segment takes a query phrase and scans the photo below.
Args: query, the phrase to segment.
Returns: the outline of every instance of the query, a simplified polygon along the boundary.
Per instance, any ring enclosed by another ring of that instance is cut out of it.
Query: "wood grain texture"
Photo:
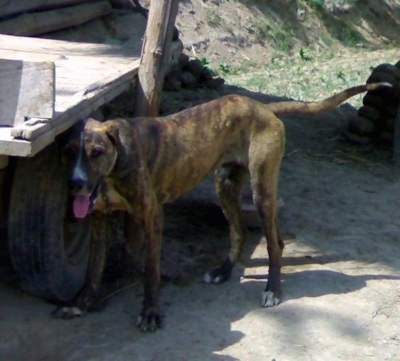
[[[140,54],[133,48],[110,45],[81,43],[44,39],[19,37],[6,35],[0,35],[0,58],[7,59],[15,59],[27,61],[52,61],[55,65],[56,83],[55,98],[55,114],[51,121],[33,122],[29,121],[15,128],[0,127],[0,154],[8,155],[31,156],[52,142],[56,136],[67,129],[80,119],[86,117],[99,107],[131,87],[135,82],[139,66],[139,60]]]
[[[174,26],[178,8],[178,0],[162,0],[151,3],[148,19],[138,78],[137,97],[136,103],[135,116],[154,116],[158,115],[161,91],[163,84],[166,66],[170,61],[170,46],[172,39]]]
[[[16,15],[26,12],[36,10],[43,10],[52,9],[60,7],[93,1],[94,0],[31,0],[27,1],[15,0],[0,0],[0,18]]]
[[[80,25],[94,19],[111,13],[112,8],[109,2],[105,1],[99,1],[92,3],[86,3],[68,7],[40,12],[28,13],[24,13],[17,17],[6,20],[0,22],[0,33],[12,35],[29,36],[44,34],[58,30]]]
[[[51,119],[54,115],[55,93],[55,66],[53,62],[30,62],[18,60],[12,60],[0,59],[0,125],[15,126],[22,124],[26,120],[30,118],[44,118]]]

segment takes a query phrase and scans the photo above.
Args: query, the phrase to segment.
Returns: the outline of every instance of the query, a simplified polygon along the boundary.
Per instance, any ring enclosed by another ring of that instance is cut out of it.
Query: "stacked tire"
[[[349,122],[349,126],[350,138],[361,143],[369,142],[393,146],[394,127],[397,110],[399,105],[400,87],[400,61],[394,65],[388,64],[382,64],[373,69],[372,73],[367,80],[367,83],[384,82],[388,82],[394,86],[390,89],[384,89],[372,92],[367,92],[363,99],[363,105],[359,108],[357,116]]]

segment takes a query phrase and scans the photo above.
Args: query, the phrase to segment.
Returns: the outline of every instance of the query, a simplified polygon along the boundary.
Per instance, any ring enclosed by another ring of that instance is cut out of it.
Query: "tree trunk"
[[[137,92],[135,106],[135,116],[154,116],[158,115],[160,99],[164,78],[170,58],[170,51],[175,21],[178,9],[178,0],[153,0],[150,5],[148,21],[144,40],[143,44],[141,60],[138,77]]]

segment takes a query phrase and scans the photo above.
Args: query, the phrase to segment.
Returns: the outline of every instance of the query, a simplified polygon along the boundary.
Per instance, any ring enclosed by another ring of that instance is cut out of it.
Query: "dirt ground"
[[[19,292],[15,285],[0,284],[0,360],[39,361],[55,360],[70,361],[91,360],[96,361],[121,360],[277,360],[400,360],[400,269],[399,244],[400,224],[398,213],[400,207],[398,173],[391,163],[389,151],[354,147],[341,136],[346,119],[356,111],[347,105],[316,118],[285,118],[288,142],[280,179],[280,226],[286,242],[284,253],[283,281],[284,299],[280,306],[269,309],[259,308],[260,296],[266,281],[267,267],[266,244],[259,229],[252,229],[242,262],[237,266],[230,281],[220,286],[209,286],[201,282],[202,274],[223,259],[228,246],[228,234],[226,224],[215,201],[211,177],[189,194],[166,208],[165,244],[163,262],[165,273],[180,282],[165,282],[162,291],[162,303],[166,315],[165,327],[154,334],[143,334],[134,327],[134,320],[140,310],[142,291],[140,281],[132,281],[125,290],[109,298],[107,308],[83,318],[67,321],[52,319],[49,315],[54,306]],[[261,100],[270,101],[269,97],[258,94],[249,94]],[[199,97],[198,92],[184,95],[185,99]],[[179,94],[173,93],[168,101],[173,104]],[[224,92],[248,92],[227,87]],[[2,266],[3,278],[10,270]]]
[[[399,170],[392,164],[389,150],[351,145],[343,135],[348,119],[355,114],[355,109],[345,105],[336,110],[317,117],[288,117],[284,119],[287,133],[287,147],[280,175],[280,225],[285,241],[283,276],[283,303],[267,310],[260,307],[261,293],[266,283],[268,262],[265,241],[259,228],[252,228],[242,260],[235,269],[231,281],[219,286],[210,286],[201,282],[202,274],[223,260],[229,245],[227,225],[216,203],[211,177],[186,196],[166,207],[165,241],[163,253],[163,272],[177,282],[165,281],[162,291],[162,304],[166,315],[164,328],[153,334],[143,334],[135,328],[134,321],[141,308],[142,290],[139,280],[121,280],[120,293],[110,294],[106,308],[82,318],[67,321],[54,319],[49,315],[55,306],[20,292],[12,278],[12,271],[3,254],[0,269],[0,361],[123,361],[130,360],[145,361],[214,360],[239,361],[400,360],[400,265]],[[171,113],[184,104],[194,104],[221,94],[216,92],[194,91],[166,94],[162,106]],[[266,102],[272,97],[225,86],[223,93],[240,92]]]

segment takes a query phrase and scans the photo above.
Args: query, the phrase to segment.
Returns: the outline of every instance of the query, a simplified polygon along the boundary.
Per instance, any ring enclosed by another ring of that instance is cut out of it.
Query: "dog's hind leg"
[[[216,172],[216,190],[222,210],[229,224],[231,243],[231,249],[227,258],[221,266],[207,273],[204,277],[204,282],[216,284],[222,283],[229,279],[233,267],[235,263],[240,257],[244,240],[247,235],[247,229],[243,221],[241,211],[241,197],[243,184],[248,174],[247,168],[241,164],[228,164],[223,166]]]
[[[259,213],[266,239],[269,258],[269,266],[268,281],[265,289],[263,293],[261,303],[262,307],[269,307],[279,304],[281,296],[281,277],[282,255],[284,244],[279,234],[278,225],[278,198],[277,194],[278,190],[278,185],[279,171],[282,153],[280,144],[276,145],[270,144],[269,147],[263,155],[264,160],[256,159],[249,167],[251,178],[251,185],[253,193],[253,199]]]

